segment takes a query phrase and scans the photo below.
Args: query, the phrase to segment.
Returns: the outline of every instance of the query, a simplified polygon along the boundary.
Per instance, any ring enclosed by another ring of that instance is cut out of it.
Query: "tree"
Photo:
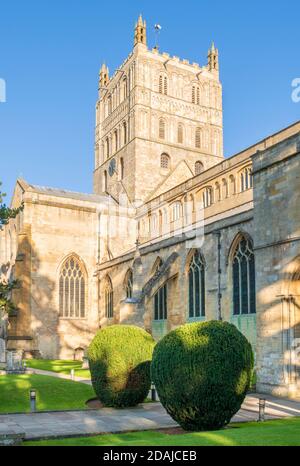
[[[8,281],[7,279],[1,277],[0,282],[0,308],[9,313],[14,307],[12,302],[10,298],[12,290],[17,286],[17,281],[15,280]],[[3,203],[3,198],[7,195],[1,192],[1,187],[2,183],[0,181],[0,231],[3,227],[3,226],[8,224],[11,218],[15,218],[24,207],[22,203],[18,208],[11,208],[7,207],[5,203]]]

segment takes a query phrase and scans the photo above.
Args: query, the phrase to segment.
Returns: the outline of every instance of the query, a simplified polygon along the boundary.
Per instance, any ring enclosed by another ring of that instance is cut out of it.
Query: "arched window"
[[[168,169],[170,168],[170,158],[168,154],[164,153],[162,155],[161,153],[161,158],[160,162],[161,168]]]
[[[114,147],[115,153],[118,149],[118,133],[116,129],[114,132]]]
[[[105,170],[103,174],[103,192],[106,192],[107,190],[107,171]]]
[[[255,291],[255,261],[252,242],[249,238],[242,237],[236,247],[234,254],[232,267],[233,281],[233,315],[248,314],[252,314],[256,312]]]
[[[109,115],[112,111],[112,98],[110,94],[108,97],[107,103],[108,105],[108,113]]]
[[[61,268],[59,276],[59,315],[63,318],[85,318],[86,310],[86,278],[84,269],[80,261],[76,257],[72,256],[65,260]]]
[[[124,176],[124,160],[121,156],[120,160],[119,169],[119,179],[122,180],[123,180]]]
[[[131,269],[129,269],[126,275],[125,280],[125,286],[126,298],[132,298],[133,288],[133,273]]]
[[[108,158],[110,154],[110,149],[109,138],[107,137],[105,141],[106,153],[106,157]]]
[[[105,313],[105,317],[109,319],[113,318],[113,289],[111,279],[108,277],[106,277],[105,285],[104,290],[104,295]]]
[[[218,182],[216,182],[215,187],[215,198],[216,202],[220,201],[221,199],[221,192],[220,183]]]
[[[161,93],[162,95],[163,91],[163,77],[161,74],[159,77],[159,93]]]
[[[236,183],[234,175],[230,175],[229,179],[230,191],[230,195],[232,195],[236,194]]]
[[[126,99],[127,95],[128,91],[127,93],[127,79],[128,78],[124,77],[122,85],[123,93],[123,100]]]
[[[151,227],[150,225],[151,230],[151,234],[154,235],[157,233],[158,226],[157,215],[155,212],[151,217]]]
[[[204,261],[202,256],[197,249],[194,254],[190,263],[189,270],[189,318],[201,317],[205,317],[205,268]]]
[[[195,147],[197,148],[201,148],[202,140],[202,133],[201,128],[196,128],[195,137]]]
[[[222,197],[223,199],[227,198],[229,193],[228,192],[228,184],[226,179],[222,179]]]
[[[180,201],[177,201],[173,203],[172,208],[172,215],[171,220],[174,222],[178,220],[182,217],[182,205]]]
[[[251,167],[246,167],[241,173],[241,192],[245,191],[253,187],[253,182],[252,171]]]
[[[201,161],[196,161],[195,164],[195,175],[200,175],[198,174],[202,173],[203,169],[203,165]]]
[[[211,206],[213,202],[213,194],[212,189],[211,187],[207,187],[203,192],[202,198],[203,202],[204,209],[205,208]]]
[[[164,119],[161,118],[159,121],[159,138],[161,139],[165,139],[165,123]]]
[[[123,122],[123,144],[125,145],[127,142],[127,126],[126,122]]]
[[[178,124],[177,135],[177,142],[181,144],[183,143],[183,126],[182,124]]]
[[[196,97],[196,90],[195,86],[192,86],[192,103],[195,103]]]
[[[167,318],[167,283],[166,283],[155,293],[154,298],[154,319],[155,321],[162,320],[166,320]]]

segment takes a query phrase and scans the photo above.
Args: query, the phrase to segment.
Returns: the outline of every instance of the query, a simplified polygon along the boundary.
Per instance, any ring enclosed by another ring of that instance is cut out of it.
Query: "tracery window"
[[[107,277],[105,282],[104,295],[105,313],[105,317],[109,319],[113,318],[113,289],[111,279]]]
[[[170,156],[169,158],[168,154],[163,153],[162,155],[161,153],[161,164],[160,162],[161,168],[168,169],[170,168]]]
[[[155,321],[162,320],[166,320],[167,318],[167,283],[166,283],[155,293],[154,298],[154,319]]]
[[[211,187],[207,187],[203,192],[202,199],[203,203],[203,207],[205,208],[211,206],[213,202],[213,192]]]
[[[197,249],[194,254],[190,263],[189,270],[189,318],[201,317],[205,317],[205,269],[204,260],[200,252]]]
[[[232,269],[233,277],[233,315],[248,314],[254,314],[256,311],[255,288],[255,261],[252,241],[244,237],[243,236],[236,247],[233,259]]]
[[[241,190],[242,192],[247,190],[253,187],[253,180],[252,171],[251,167],[247,167],[241,172],[240,177],[241,175]]]
[[[84,318],[86,311],[86,278],[83,266],[79,260],[75,257],[71,256],[65,260],[61,268],[59,276],[59,316],[65,318]]]

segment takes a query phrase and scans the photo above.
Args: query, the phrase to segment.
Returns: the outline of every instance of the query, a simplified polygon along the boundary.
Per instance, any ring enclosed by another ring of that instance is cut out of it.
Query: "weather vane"
[[[156,40],[155,49],[159,49],[158,41],[160,32],[162,28],[160,24],[156,24],[154,25]]]

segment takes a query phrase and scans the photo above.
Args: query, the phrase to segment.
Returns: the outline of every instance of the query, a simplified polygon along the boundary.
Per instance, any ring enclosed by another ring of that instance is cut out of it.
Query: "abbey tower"
[[[167,190],[220,162],[223,158],[222,97],[222,90],[219,77],[218,50],[212,45],[208,53],[208,63],[203,66],[162,53],[156,48],[148,49],[146,37],[146,23],[140,15],[135,27],[133,51],[110,78],[108,67],[103,63],[99,78],[99,97],[96,106],[94,192],[97,194],[110,193],[116,200],[121,193],[125,193],[131,202],[135,200],[146,201],[156,194]]]

